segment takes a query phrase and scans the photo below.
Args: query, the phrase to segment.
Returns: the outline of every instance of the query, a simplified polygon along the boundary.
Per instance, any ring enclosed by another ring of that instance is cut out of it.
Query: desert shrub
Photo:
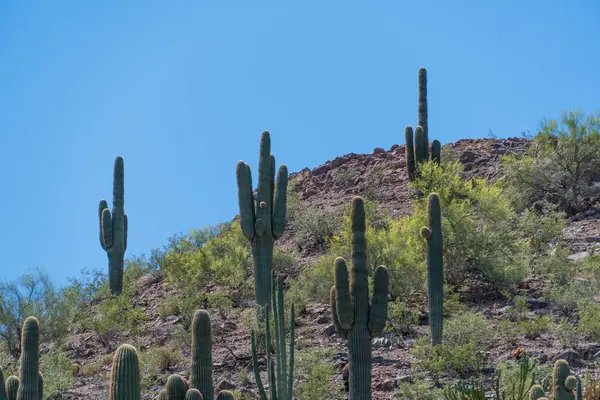
[[[495,368],[495,372],[499,377],[499,387],[501,394],[503,391],[504,398],[508,400],[526,400],[529,387],[533,384],[540,384],[541,380],[552,373],[552,363],[540,364],[529,359],[528,370],[526,374],[522,374],[521,366],[523,359],[517,361],[511,360],[505,360],[499,363]]]
[[[526,209],[519,215],[518,222],[518,229],[523,237],[527,239],[531,251],[535,254],[545,254],[551,241],[560,235],[566,224],[566,214],[558,210],[556,206],[547,202],[539,202],[536,206]]]
[[[460,377],[465,377],[480,370],[483,362],[483,352],[486,347],[486,339],[489,334],[488,322],[480,315],[470,309],[449,319],[445,323],[443,337],[443,343],[432,347],[428,335],[416,340],[411,352],[416,359],[415,365],[420,369],[431,373],[437,382],[444,373],[450,372]]]
[[[526,338],[531,339],[535,339],[539,337],[544,333],[546,333],[552,329],[554,325],[554,323],[550,316],[543,314],[534,317],[530,319],[520,322],[519,325],[521,331]]]
[[[559,206],[570,215],[582,210],[585,205],[585,198],[595,191],[594,182],[598,180],[598,172],[600,168],[600,111],[586,116],[583,112],[571,111],[562,113],[560,122],[555,120],[545,120],[541,122],[539,132],[534,139],[534,144],[525,155],[517,156],[512,155],[504,157],[503,165],[511,184],[511,197],[518,208],[525,209],[540,200],[547,200]]]
[[[297,379],[295,386],[295,397],[307,400],[336,399],[344,399],[343,386],[338,382],[334,380],[335,367],[332,361],[335,354],[334,350],[328,350],[320,348],[298,351],[296,357],[295,372]]]
[[[395,332],[401,335],[406,335],[413,332],[415,326],[417,326],[419,322],[419,314],[417,309],[410,307],[407,303],[398,300],[389,303],[388,312],[388,322],[386,328],[386,332]]]
[[[44,398],[53,396],[60,392],[72,387],[75,381],[73,373],[72,363],[67,356],[66,352],[59,348],[55,348],[49,352],[40,356],[39,363],[40,363],[39,368],[44,378]]]
[[[394,395],[394,399],[413,400],[437,400],[443,397],[443,390],[436,386],[431,380],[427,380],[421,377],[417,377],[412,383],[408,382],[399,382],[397,390]]]
[[[162,381],[166,382],[170,369],[178,364],[182,360],[182,356],[177,350],[166,347],[159,347],[157,348],[152,348],[140,353],[140,361],[142,380],[142,387],[145,389],[155,385],[158,381]]]
[[[287,218],[288,228],[293,230],[295,242],[300,249],[309,248],[313,248],[327,245],[327,240],[339,230],[343,223],[342,217],[343,213],[343,209],[338,207],[331,209],[327,209],[311,205],[301,200],[298,192],[294,185],[289,185],[287,196]]]
[[[591,299],[584,299],[579,302],[576,311],[579,321],[578,326],[580,331],[590,337],[594,341],[600,340],[600,304]]]
[[[519,218],[503,190],[503,181],[490,182],[480,178],[465,180],[461,178],[462,166],[459,162],[446,163],[443,167],[431,162],[422,164],[419,178],[411,183],[411,187],[426,195],[415,202],[415,210],[412,217],[419,220],[419,224],[424,224],[426,220],[426,198],[428,193],[435,192],[440,196],[445,253],[444,257],[445,269],[449,282],[454,283],[461,282],[467,273],[475,273],[501,286],[518,282],[527,274],[529,261],[527,253],[527,245],[522,234],[514,227],[518,225]]]
[[[581,336],[576,324],[571,322],[566,318],[561,318],[556,326],[556,337],[560,344],[563,349],[575,347],[579,343]]]

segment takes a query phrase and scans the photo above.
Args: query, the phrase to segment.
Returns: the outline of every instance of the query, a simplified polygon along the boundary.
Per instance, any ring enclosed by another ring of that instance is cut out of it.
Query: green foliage
[[[576,347],[581,339],[580,334],[575,323],[570,322],[565,318],[561,318],[558,323],[556,327],[556,336],[560,344],[563,349]]]
[[[406,303],[399,300],[390,303],[388,310],[388,322],[386,328],[386,332],[395,332],[401,335],[406,335],[414,331],[414,327],[418,325],[419,319],[418,309],[412,308]]]
[[[449,371],[460,377],[465,377],[480,370],[483,360],[482,352],[486,349],[486,340],[489,335],[489,324],[482,316],[471,310],[459,314],[447,320],[445,324],[442,344],[431,347],[430,340],[427,336],[417,339],[410,351],[416,359],[415,366],[432,374],[436,380]]]
[[[580,211],[585,204],[585,197],[590,195],[595,189],[592,184],[600,167],[600,111],[586,116],[583,112],[569,111],[562,114],[560,122],[552,119],[541,121],[539,134],[534,139],[534,145],[527,154],[520,156],[509,155],[504,158],[504,167],[510,182],[511,196],[520,210],[532,205],[537,201],[545,199],[557,205],[570,214]]]
[[[410,400],[438,400],[443,397],[443,390],[435,385],[434,382],[417,377],[413,383],[405,382],[399,382],[398,389],[395,393],[394,397],[395,399]]]
[[[55,348],[40,356],[40,371],[44,377],[44,399],[48,397],[54,396],[58,393],[72,387],[75,382],[73,374],[72,362],[68,357],[66,351],[59,348]]]
[[[336,371],[333,363],[334,351],[323,348],[315,348],[297,352],[297,379],[295,395],[297,399],[314,400],[328,399],[337,400],[341,400],[345,398],[343,394],[343,387],[340,382],[334,379]]]
[[[156,348],[150,348],[139,354],[139,358],[141,371],[141,385],[142,389],[147,389],[157,384],[165,384],[168,377],[168,371],[182,361],[182,357],[180,352],[173,348],[167,347],[158,347]]]
[[[589,336],[594,341],[600,340],[600,305],[592,299],[584,299],[579,301],[576,311],[579,320],[578,327],[581,332]]]
[[[443,167],[431,162],[422,164],[419,178],[412,182],[411,186],[422,193],[438,193],[442,212],[442,232],[445,252],[444,257],[444,270],[449,282],[456,284],[463,281],[467,274],[472,273],[478,274],[500,286],[506,286],[520,281],[528,272],[529,260],[527,243],[521,233],[513,228],[518,224],[519,218],[502,189],[503,185],[501,181],[490,183],[484,179],[474,178],[466,181],[461,178],[462,165],[458,162],[446,163]],[[411,218],[420,220],[424,225],[426,204],[425,199],[419,199],[415,204],[415,208]]]
[[[44,320],[44,326],[40,327],[40,335],[42,340],[53,341],[60,341],[66,337],[71,316],[74,308],[66,302],[60,291],[56,290],[47,273],[43,269],[39,268],[33,272],[29,272],[24,274],[14,282],[6,282],[0,283],[0,335],[7,350],[14,358],[18,358],[21,352],[19,334],[25,318],[36,315]]]
[[[295,242],[300,249],[309,249],[321,247],[326,247],[328,243],[328,239],[338,232],[343,223],[343,208],[338,208],[328,209],[315,206],[311,206],[301,201],[298,191],[292,186],[288,188],[288,203],[287,218],[290,229],[293,233]]]

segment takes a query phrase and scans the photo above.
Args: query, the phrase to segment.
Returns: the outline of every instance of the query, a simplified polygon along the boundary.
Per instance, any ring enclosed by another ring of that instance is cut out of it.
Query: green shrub
[[[45,354],[41,355],[39,361],[40,363],[39,368],[44,378],[44,398],[50,397],[72,387],[75,381],[73,374],[72,363],[63,349],[56,348]]]
[[[439,400],[443,395],[443,390],[438,387],[431,381],[419,376],[417,376],[413,383],[405,382],[399,382],[397,391],[395,393],[394,398],[406,400]]]
[[[589,336],[594,341],[600,340],[600,304],[591,299],[586,299],[580,301],[577,307],[576,312],[579,318],[579,322],[578,326],[581,332]]]
[[[140,353],[140,358],[142,381],[142,388],[148,388],[156,384],[157,381],[166,383],[166,378],[170,375],[169,370],[180,362],[183,358],[179,352],[173,348],[163,347],[156,348],[152,348]]]
[[[553,328],[554,323],[550,316],[543,314],[541,315],[537,315],[533,318],[528,320],[522,321],[519,324],[520,329],[524,336],[529,339],[536,339]]]
[[[422,337],[416,340],[411,352],[416,359],[415,365],[419,368],[432,374],[436,382],[445,373],[450,372],[460,377],[465,377],[480,370],[483,362],[483,352],[486,347],[486,340],[489,335],[489,326],[487,321],[480,315],[473,311],[469,310],[445,321],[443,344],[431,347],[429,337]]]
[[[556,336],[560,344],[563,349],[570,348],[577,346],[581,338],[576,324],[570,322],[565,318],[561,318],[558,323],[556,327]]]
[[[335,368],[332,361],[335,354],[334,350],[327,350],[319,348],[296,352],[296,370],[295,375],[298,379],[295,385],[295,397],[300,399],[307,400],[337,399],[341,400],[345,398],[343,391],[343,387],[339,382],[334,380]]]
[[[401,335],[405,335],[411,333],[416,325],[417,326],[419,322],[419,316],[418,309],[411,308],[405,303],[399,300],[389,303],[388,314],[388,322],[386,328],[386,332],[395,332]]]

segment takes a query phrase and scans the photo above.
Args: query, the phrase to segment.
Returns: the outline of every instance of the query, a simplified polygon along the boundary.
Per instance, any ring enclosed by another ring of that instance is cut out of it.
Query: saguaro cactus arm
[[[40,399],[39,386],[39,323],[36,317],[28,317],[24,320],[21,336],[21,365],[20,370],[19,385],[17,393],[17,400],[36,400]]]
[[[212,328],[209,313],[204,310],[197,310],[194,315],[192,326],[192,357],[190,383],[190,387],[194,389],[198,389],[205,399],[214,399],[213,378],[212,355]]]
[[[368,326],[372,336],[375,337],[380,336],[383,332],[387,321],[388,307],[388,297],[389,281],[388,270],[383,265],[376,268],[374,276],[374,289],[371,304],[369,320],[369,324]]]
[[[347,266],[345,260],[339,256],[335,261],[335,269],[334,273],[335,285],[335,297],[336,301],[335,305],[337,318],[342,328],[347,331],[351,329],[354,323],[354,312],[352,298],[350,293],[349,276]]]

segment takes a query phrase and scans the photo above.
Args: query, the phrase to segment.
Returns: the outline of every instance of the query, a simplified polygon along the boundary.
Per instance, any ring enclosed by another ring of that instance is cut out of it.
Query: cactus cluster
[[[107,253],[109,264],[109,272],[108,276],[110,289],[112,294],[117,295],[121,293],[122,289],[124,262],[124,257],[127,246],[128,218],[124,211],[124,169],[123,158],[119,156],[115,160],[114,166],[113,189],[113,205],[112,214],[108,207],[106,200],[100,200],[98,211],[99,219],[100,241],[102,247]]]
[[[250,166],[242,160],[238,162],[236,170],[241,229],[244,235],[252,244],[256,299],[256,304],[263,307],[269,303],[271,296],[271,278],[274,241],[281,237],[284,232],[286,221],[286,204],[288,177],[288,171],[286,165],[282,164],[279,168],[275,182],[275,157],[270,153],[271,145],[269,131],[264,131],[261,137],[259,158],[258,183],[256,199],[254,196]]]
[[[266,362],[270,393],[270,400],[292,400],[293,396],[293,382],[295,338],[295,317],[294,304],[291,305],[290,318],[289,324],[290,328],[289,359],[289,365],[287,361],[285,335],[283,281],[280,275],[276,278],[274,271],[272,274],[272,304],[274,320],[275,338],[275,352],[276,358],[275,365],[271,355],[270,312],[270,306],[268,303],[264,308]],[[257,351],[255,333],[252,329],[251,336],[252,358],[253,369],[261,400],[267,400],[267,395],[261,380]]]
[[[410,125],[405,128],[405,155],[408,174],[410,180],[413,180],[416,176],[419,165],[424,162],[431,160],[439,164],[441,157],[441,144],[438,140],[434,140],[431,144],[431,155],[429,147],[428,122],[427,93],[427,72],[425,68],[421,67],[418,72],[418,124],[414,131]]]
[[[371,373],[372,369],[371,348],[371,339],[381,335],[386,324],[388,307],[388,292],[389,280],[387,268],[379,265],[374,272],[374,288],[371,302],[369,302],[369,286],[368,277],[369,273],[366,257],[366,245],[365,232],[366,228],[364,204],[362,197],[356,197],[352,200],[351,211],[352,243],[352,251],[351,286],[349,280],[348,270],[345,260],[340,257],[335,260],[335,270],[334,285],[331,289],[330,294],[332,317],[337,333],[343,338],[348,339],[349,375],[349,400],[371,399]]]
[[[571,375],[570,368],[568,362],[565,360],[560,359],[555,362],[552,373],[551,390],[551,395],[550,399],[555,400],[583,400],[583,396],[581,383],[576,376]],[[531,387],[529,394],[529,400],[548,400],[544,388],[540,385],[535,385]]]
[[[443,324],[443,287],[444,283],[443,262],[443,247],[441,217],[440,203],[439,196],[435,193],[430,193],[428,197],[428,226],[421,228],[421,235],[427,240],[427,267],[429,320],[431,333],[431,341],[432,345],[442,344]]]
[[[194,315],[192,326],[192,364],[189,384],[184,378],[177,374],[169,376],[165,388],[160,391],[157,399],[170,400],[192,400],[196,399],[207,400],[214,400],[212,353],[212,328],[209,314],[204,310],[198,310]],[[116,351],[113,360],[109,392],[109,400],[129,400],[133,399],[140,400],[140,372],[137,352],[133,346],[124,343]],[[224,390],[217,395],[217,400],[233,400],[233,395],[230,391]]]

